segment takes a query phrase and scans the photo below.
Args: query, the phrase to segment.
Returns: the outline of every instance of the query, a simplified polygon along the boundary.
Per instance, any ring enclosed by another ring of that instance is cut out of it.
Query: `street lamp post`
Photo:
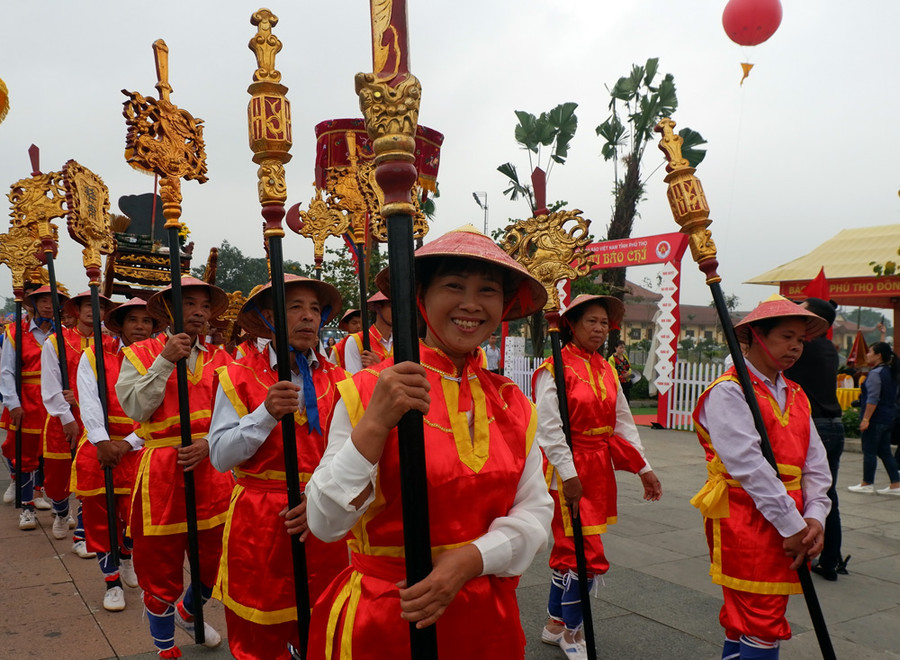
[[[473,197],[480,208],[482,208],[484,212],[484,234],[488,236],[488,193],[483,191],[472,192]]]

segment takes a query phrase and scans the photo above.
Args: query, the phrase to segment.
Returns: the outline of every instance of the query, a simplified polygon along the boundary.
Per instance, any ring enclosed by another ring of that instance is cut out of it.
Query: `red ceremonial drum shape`
[[[360,160],[372,160],[374,156],[372,141],[369,137],[363,119],[344,118],[322,121],[314,127],[317,140],[315,166],[315,186],[324,190],[326,171],[331,168],[348,167],[351,163],[351,154],[348,145],[352,138],[355,145],[355,157]],[[444,136],[435,130],[419,125],[416,134],[415,165],[417,172],[417,185],[432,193],[436,191],[436,181],[440,160],[440,151]]]

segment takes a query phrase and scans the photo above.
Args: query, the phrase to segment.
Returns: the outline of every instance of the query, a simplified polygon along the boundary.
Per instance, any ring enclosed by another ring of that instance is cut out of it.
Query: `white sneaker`
[[[15,496],[16,484],[14,480],[8,485],[8,488],[4,491],[3,498],[3,502],[6,504],[12,504],[15,500]]]
[[[139,585],[138,580],[133,565],[133,559],[120,559],[119,571],[120,577],[125,585],[131,588],[137,588]]]
[[[104,609],[108,611],[120,611],[124,610],[126,606],[123,588],[118,585],[107,590],[104,596],[103,603]]]
[[[86,542],[82,540],[74,542],[72,548],[72,552],[81,558],[88,559],[96,557],[96,553],[87,551],[86,546]]]
[[[43,495],[35,498],[34,505],[37,510],[52,510],[52,503],[46,498],[47,497]]]
[[[865,493],[870,494],[875,492],[874,484],[866,484],[868,485],[859,484],[857,485],[851,486],[848,487],[848,491],[856,493]]]
[[[68,535],[69,526],[66,518],[61,516],[55,516],[52,525],[52,534],[55,539],[60,540],[65,539]]]
[[[19,530],[35,530],[37,525],[34,511],[27,509],[20,512],[19,525]]]
[[[900,496],[900,488],[892,488],[889,486],[882,489],[877,490],[877,493],[883,495],[887,495]]]
[[[578,631],[573,635],[570,631],[566,631],[561,636],[559,642],[559,646],[570,660],[588,660],[588,657],[582,631]]]
[[[541,633],[541,641],[546,644],[558,646],[561,638],[562,638],[564,628],[557,632],[553,632],[546,624]]]
[[[210,648],[217,647],[221,642],[221,636],[211,625],[204,620],[204,641],[203,646]],[[195,625],[193,621],[186,621],[180,614],[178,606],[176,606],[174,615],[175,625],[185,631],[191,638],[195,638]]]

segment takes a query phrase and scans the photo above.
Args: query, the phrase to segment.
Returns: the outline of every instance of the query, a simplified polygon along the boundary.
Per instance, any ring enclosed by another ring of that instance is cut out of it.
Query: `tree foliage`
[[[649,58],[644,65],[633,65],[631,72],[620,78],[610,90],[609,117],[595,129],[603,141],[601,152],[604,159],[614,163],[613,211],[608,230],[607,241],[630,238],[640,201],[644,198],[646,178],[642,177],[641,164],[646,148],[653,139],[653,130],[660,120],[673,114],[678,105],[674,76],[668,72],[658,81],[658,58]],[[699,147],[706,142],[699,133],[687,127],[678,132],[684,140],[682,154],[694,168],[703,160],[706,152]],[[624,298],[625,268],[603,270],[602,276],[612,295]],[[613,346],[618,339],[618,331],[612,331],[609,344]],[[661,158],[659,164],[651,173],[664,163]]]
[[[335,286],[341,294],[344,309],[353,308],[360,309],[359,279],[348,249],[346,247],[339,249],[326,247],[322,271],[322,279]],[[386,251],[373,249],[370,253],[368,263],[367,298],[378,290],[374,283],[374,278],[388,263]],[[313,264],[299,266],[298,274],[310,277],[315,277],[315,269]]]
[[[529,163],[529,172],[541,166],[545,147],[551,149],[545,171],[548,181],[554,164],[564,164],[568,154],[569,147],[577,129],[576,102],[567,102],[558,105],[554,108],[537,116],[522,110],[515,111],[518,122],[515,128],[515,139],[522,149],[526,151]],[[510,161],[496,168],[509,180],[509,187],[502,192],[513,201],[523,198],[528,203],[530,214],[534,215],[535,205],[533,188],[529,182],[520,180],[516,167]]]

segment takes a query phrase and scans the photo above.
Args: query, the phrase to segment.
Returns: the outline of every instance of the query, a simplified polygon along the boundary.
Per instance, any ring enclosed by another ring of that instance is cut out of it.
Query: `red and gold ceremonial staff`
[[[279,19],[265,8],[251,15],[251,24],[257,27],[257,34],[249,41],[249,47],[256,56],[258,66],[248,90],[252,97],[248,107],[249,136],[254,162],[258,164],[258,195],[264,220],[264,235],[268,250],[274,321],[274,339],[279,381],[291,381],[291,363],[287,331],[282,239],[284,235],[282,224],[287,196],[284,165],[291,159],[290,149],[292,145],[290,107],[286,94],[288,88],[280,83],[281,73],[275,69],[275,57],[283,45],[271,31]],[[310,601],[305,548],[298,535],[290,535],[299,639],[299,649],[289,648],[293,658],[306,658],[310,617]],[[302,503],[294,415],[287,415],[281,419],[282,437],[289,511]]]
[[[415,210],[410,194],[417,179],[414,150],[421,89],[419,81],[409,72],[406,0],[370,0],[373,46],[373,73],[357,73],[355,86],[375,154],[375,178],[384,193],[384,202],[380,212],[386,221],[393,323],[394,359],[397,364],[407,361],[419,362],[414,262],[413,217]],[[428,576],[432,569],[423,421],[422,412],[408,411],[398,422],[399,450],[407,586],[412,586]],[[414,623],[410,623],[411,656],[416,659],[437,658],[436,625],[418,629]]]
[[[709,208],[699,179],[694,174],[695,170],[681,154],[683,138],[674,133],[675,122],[666,117],[653,129],[662,135],[658,147],[665,153],[668,189],[667,195],[674,218],[683,233],[688,234],[693,258],[706,277],[740,384],[760,438],[760,446],[764,457],[778,475],[779,470],[753,386],[728,310],[717,272],[718,265],[716,249],[710,229]],[[797,569],[798,576],[823,657],[827,660],[835,659],[835,655],[826,624],[810,575],[807,564],[804,560]]]
[[[54,330],[57,337],[58,355],[62,389],[69,389],[68,368],[61,319],[58,285],[55,272],[55,258],[58,248],[58,229],[50,220],[64,215],[63,203],[65,199],[65,192],[62,185],[62,174],[58,172],[49,172],[45,174],[40,171],[40,149],[33,143],[28,151],[32,167],[31,177],[12,184],[9,198],[13,205],[12,217],[14,226],[36,227],[48,272],[51,297],[53,305],[53,318]]]
[[[26,226],[12,226],[7,234],[0,235],[0,261],[9,267],[12,275],[12,287],[15,300],[15,387],[17,396],[21,402],[22,390],[23,348],[22,313],[22,304],[24,296],[25,273],[31,269],[40,267],[40,262],[37,257],[41,247],[40,241]],[[21,508],[22,471],[22,422],[15,427],[15,508]]]
[[[202,122],[170,102],[171,87],[168,81],[168,49],[163,39],[153,42],[159,100],[122,90],[129,100],[124,103],[124,114],[128,128],[126,139],[126,160],[139,170],[156,173],[160,178],[160,191],[169,245],[171,286],[171,312],[173,334],[182,333],[184,329],[179,232],[181,228],[181,178],[206,183],[206,157],[202,134]],[[191,589],[194,603],[195,639],[199,645],[205,642],[201,589],[196,494],[193,472],[183,471],[188,535],[188,555],[191,577]],[[175,363],[179,403],[181,446],[188,449],[192,443],[187,368],[187,358],[181,358]]]
[[[62,169],[62,181],[66,196],[69,234],[77,242],[84,246],[83,262],[90,286],[95,360],[97,375],[98,394],[108,433],[109,427],[105,359],[101,321],[102,317],[99,288],[101,284],[101,254],[111,254],[115,248],[115,243],[110,225],[108,189],[100,177],[74,160],[68,160]],[[103,470],[111,562],[116,568],[119,564],[119,545],[116,521],[115,489],[111,467],[105,466]],[[62,346],[59,353],[64,354],[66,350]]]
[[[546,185],[543,171],[538,168],[532,174],[536,206],[533,218],[515,223],[501,244],[502,248],[532,273],[545,287],[548,297],[544,310],[552,346],[554,383],[556,387],[562,428],[569,451],[573,452],[573,444],[561,340],[559,331],[560,303],[557,287],[558,282],[574,279],[589,272],[585,247],[590,241],[588,230],[590,221],[580,217],[580,210],[550,212],[546,206]],[[589,660],[596,660],[597,655],[589,594],[590,588],[580,512],[575,508],[570,508],[572,531],[583,618],[585,643]],[[573,220],[575,225],[564,226]]]

